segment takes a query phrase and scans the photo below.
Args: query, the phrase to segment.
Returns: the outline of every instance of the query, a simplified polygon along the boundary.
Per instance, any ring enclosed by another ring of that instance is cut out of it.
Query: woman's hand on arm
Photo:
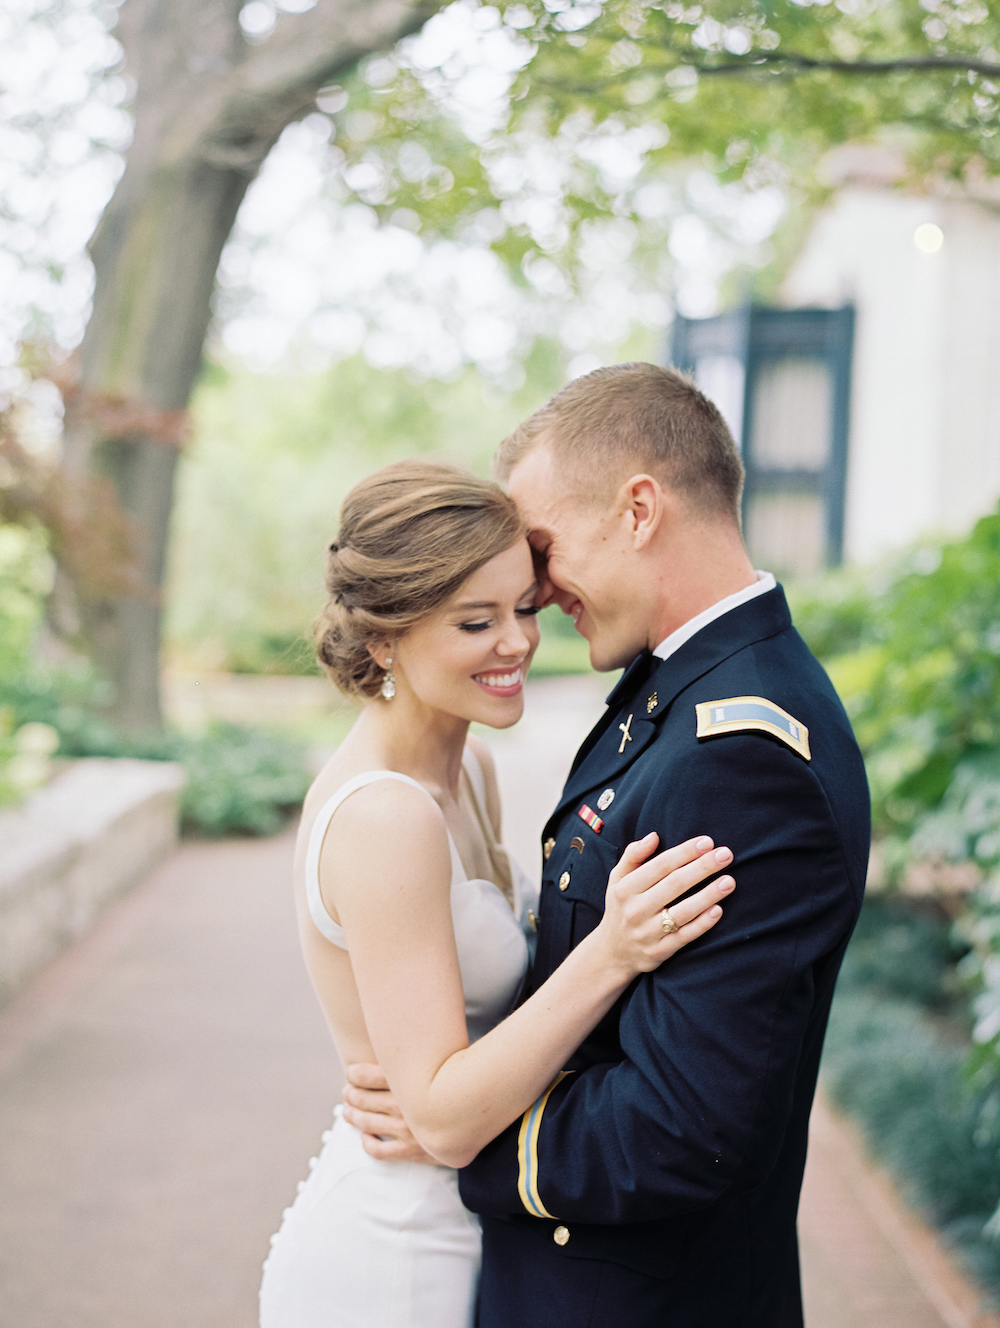
[[[422,1147],[446,1166],[462,1166],[531,1104],[636,975],[648,971],[715,924],[717,903],[733,886],[726,880],[714,882],[674,908],[679,932],[667,937],[658,919],[663,908],[721,868],[714,851],[700,853],[696,839],[645,862],[657,843],[654,837],[627,849],[608,886],[609,915],[527,1002],[473,1046],[468,1046],[463,994],[450,909],[450,854],[442,815],[422,794],[397,785],[383,785],[381,798],[358,793],[353,817],[341,822],[335,843],[327,845],[339,885],[329,891],[347,935],[355,977],[371,1042],[402,1113]]]

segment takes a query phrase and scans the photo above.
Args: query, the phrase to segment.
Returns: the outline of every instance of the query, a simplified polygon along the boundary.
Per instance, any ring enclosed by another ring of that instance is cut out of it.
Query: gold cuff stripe
[[[518,1163],[519,1167],[518,1190],[522,1203],[530,1215],[543,1218],[553,1218],[542,1203],[538,1190],[538,1167],[537,1146],[543,1112],[552,1091],[572,1071],[562,1071],[549,1087],[523,1115],[518,1138]]]
[[[697,738],[712,737],[731,732],[758,730],[778,738],[795,751],[807,761],[811,759],[808,729],[782,708],[764,698],[753,696],[741,696],[696,704]]]

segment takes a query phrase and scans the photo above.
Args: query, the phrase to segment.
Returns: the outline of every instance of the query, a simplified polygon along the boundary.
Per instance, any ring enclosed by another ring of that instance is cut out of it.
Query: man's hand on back
[[[359,1063],[346,1066],[347,1081],[343,1091],[343,1117],[363,1134],[363,1148],[370,1156],[382,1160],[412,1161],[436,1164],[436,1160],[421,1147],[412,1134],[402,1115],[379,1065]]]

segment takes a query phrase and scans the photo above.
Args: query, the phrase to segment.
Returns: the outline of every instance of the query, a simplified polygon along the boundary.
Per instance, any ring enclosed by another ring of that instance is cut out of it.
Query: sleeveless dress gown
[[[260,1328],[472,1328],[481,1245],[478,1219],[461,1204],[455,1170],[438,1165],[373,1159],[363,1150],[361,1134],[342,1117],[339,1105],[320,1151],[271,1243],[260,1292]],[[521,920],[539,893],[511,861],[516,913],[494,882],[467,878],[451,835],[451,906],[470,1040],[476,1040],[504,1018],[515,1006],[527,972],[529,935]],[[319,889],[319,860],[324,837],[336,809],[357,789],[386,778],[424,787],[395,771],[370,771],[347,782],[323,805],[311,830],[306,859],[306,892],[310,918],[330,943],[347,949],[343,931],[327,914]],[[467,750],[463,765],[483,832],[493,840],[485,808],[485,786],[478,760]]]

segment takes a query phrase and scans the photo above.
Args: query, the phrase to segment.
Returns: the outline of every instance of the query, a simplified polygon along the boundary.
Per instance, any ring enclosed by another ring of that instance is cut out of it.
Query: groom
[[[869,803],[862,760],[835,690],[794,629],[780,585],[751,567],[739,532],[742,467],[727,427],[715,406],[680,374],[648,364],[621,364],[574,380],[500,445],[496,466],[527,522],[545,597],[573,616],[598,671],[627,667],[602,718],[582,746],[543,839],[544,864],[533,983],[539,985],[600,920],[608,875],[625,845],[655,829],[664,847],[705,832],[733,849],[737,887],[718,926],[659,970],[638,979],[582,1046],[554,1085],[460,1175],[462,1200],[481,1216],[484,1237],[478,1328],[801,1328],[802,1314],[795,1221],[817,1070],[835,979],[860,906],[869,847]]]

